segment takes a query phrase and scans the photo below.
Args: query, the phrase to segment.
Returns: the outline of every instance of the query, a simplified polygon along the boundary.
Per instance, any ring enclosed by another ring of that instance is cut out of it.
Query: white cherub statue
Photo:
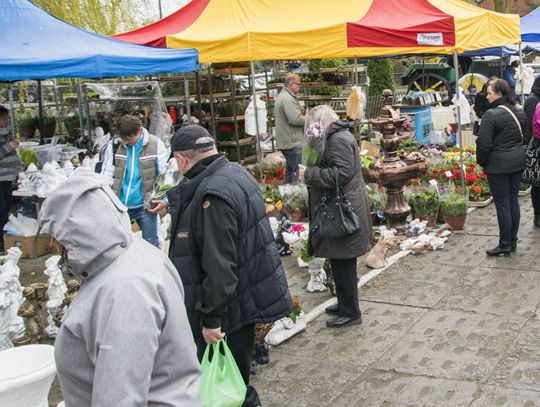
[[[24,322],[22,318],[17,315],[20,305],[23,303],[22,288],[19,280],[20,270],[17,264],[20,258],[22,253],[19,248],[13,247],[7,251],[7,262],[0,267],[0,351],[13,346],[11,340],[24,335]]]
[[[48,276],[48,300],[46,305],[48,314],[47,319],[48,325],[45,329],[45,332],[50,339],[55,338],[58,332],[58,328],[55,323],[53,318],[64,299],[64,295],[67,290],[67,288],[63,278],[61,270],[58,265],[60,259],[60,255],[55,255],[47,259],[44,274]]]

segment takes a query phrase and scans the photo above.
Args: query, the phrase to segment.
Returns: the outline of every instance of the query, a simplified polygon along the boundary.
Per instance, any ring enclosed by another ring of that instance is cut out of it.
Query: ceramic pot
[[[427,221],[427,227],[433,227],[436,225],[437,215],[438,214],[432,214],[434,215],[422,216],[417,216],[418,219],[422,221]]]
[[[444,215],[445,220],[448,225],[454,230],[463,230],[466,219],[466,215],[464,216],[450,216]]]

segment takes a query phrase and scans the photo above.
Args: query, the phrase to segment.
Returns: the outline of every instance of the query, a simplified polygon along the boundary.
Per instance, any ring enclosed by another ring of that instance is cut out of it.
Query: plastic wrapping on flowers
[[[438,188],[436,183],[425,183],[416,190],[413,194],[412,199],[412,203],[417,217],[422,217],[434,215],[438,213],[440,201]]]
[[[284,204],[288,211],[293,212],[297,209],[301,209],[304,213],[307,211],[308,195],[307,187],[303,184],[288,184],[279,186],[279,191],[281,195],[283,204]]]
[[[302,161],[305,166],[311,167],[317,165],[321,161],[325,143],[324,130],[318,122],[314,122],[307,126],[305,133],[306,135],[306,143],[303,148],[302,155]]]
[[[144,195],[144,208],[147,209],[154,207],[152,201],[155,200],[163,199],[168,191],[174,187],[178,185],[183,178],[181,172],[172,170],[172,171],[167,170],[166,174],[161,174],[157,176],[154,182],[152,191]]]

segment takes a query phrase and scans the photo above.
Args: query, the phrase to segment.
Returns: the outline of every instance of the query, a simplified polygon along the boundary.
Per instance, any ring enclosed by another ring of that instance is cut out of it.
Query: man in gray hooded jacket
[[[40,215],[42,230],[52,236],[63,248],[62,254],[64,271],[82,278],[81,287],[64,318],[55,345],[55,358],[61,387],[67,407],[83,407],[88,406],[111,407],[158,406],[162,407],[201,406],[199,395],[199,366],[196,356],[193,338],[186,315],[183,286],[175,267],[158,249],[132,234],[127,210],[108,185],[108,180],[103,176],[80,170],[64,183],[45,200]]]

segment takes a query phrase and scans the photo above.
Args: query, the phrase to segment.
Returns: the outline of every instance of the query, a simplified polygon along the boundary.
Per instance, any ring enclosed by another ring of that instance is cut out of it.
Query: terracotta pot
[[[18,129],[19,135],[21,138],[25,138],[29,139],[34,138],[36,131],[36,127],[32,127],[34,128],[20,128]]]
[[[422,221],[427,221],[427,227],[433,227],[436,225],[437,215],[438,214],[432,214],[434,215],[422,216],[418,216],[416,217]]]
[[[466,215],[464,216],[450,216],[444,215],[445,220],[448,225],[454,230],[463,230],[466,219]]]
[[[56,123],[52,123],[54,124],[43,125],[43,138],[50,138],[54,136],[55,135]]]

